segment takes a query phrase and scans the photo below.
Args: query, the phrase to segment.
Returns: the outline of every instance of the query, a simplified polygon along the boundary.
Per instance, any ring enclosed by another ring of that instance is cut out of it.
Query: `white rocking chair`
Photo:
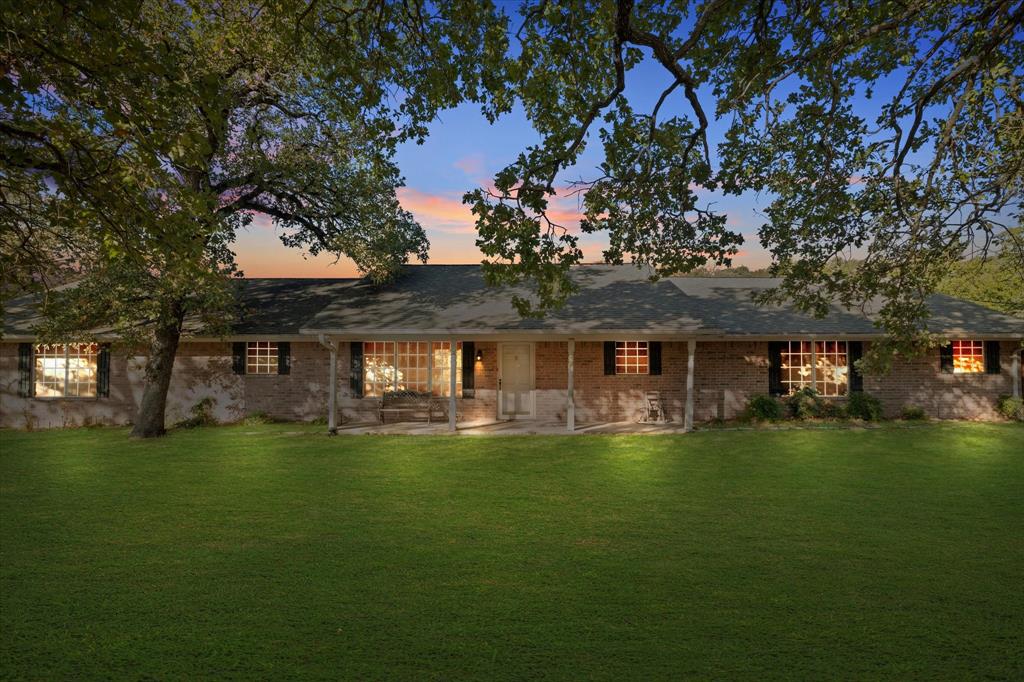
[[[641,423],[654,423],[661,424],[666,423],[667,420],[663,402],[660,391],[648,391],[645,395],[643,414],[641,419]]]

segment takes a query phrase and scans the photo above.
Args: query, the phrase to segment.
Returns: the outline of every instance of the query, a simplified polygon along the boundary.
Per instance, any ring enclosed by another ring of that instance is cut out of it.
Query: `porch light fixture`
[[[482,362],[483,358],[483,356],[482,349],[478,349],[475,354],[475,361],[480,362]]]

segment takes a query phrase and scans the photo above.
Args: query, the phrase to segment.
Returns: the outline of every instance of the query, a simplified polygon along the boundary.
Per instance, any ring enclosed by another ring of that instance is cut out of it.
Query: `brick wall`
[[[215,417],[228,423],[249,414],[262,413],[282,419],[309,420],[326,417],[328,398],[329,352],[315,342],[292,342],[291,374],[280,376],[237,376],[231,372],[231,344],[226,342],[182,343],[176,362],[168,399],[167,424],[186,418],[193,406],[205,397],[213,397]],[[889,375],[865,378],[865,390],[880,397],[888,415],[896,417],[905,405],[917,405],[936,418],[995,419],[994,400],[1012,391],[1012,354],[1019,345],[1014,341],[1001,343],[1001,374],[957,375],[940,373],[937,349],[922,358],[897,362]],[[687,347],[685,342],[662,343],[662,375],[604,375],[601,342],[577,342],[575,356],[577,423],[636,420],[641,415],[646,391],[660,391],[671,421],[681,423],[684,409]],[[18,397],[17,343],[0,343],[0,426],[42,428],[99,423],[124,424],[131,422],[142,392],[144,357],[112,354],[110,398],[97,399],[26,399]],[[768,392],[767,342],[698,342],[695,360],[695,421],[738,416],[749,396]],[[566,342],[537,342],[535,349],[537,419],[565,420],[568,351]],[[475,398],[458,400],[459,417],[465,421],[493,420],[497,414],[498,343],[476,342],[484,360],[475,363]],[[340,343],[338,362],[338,406],[340,423],[376,421],[377,398],[354,398],[351,392],[349,343]]]
[[[133,420],[143,391],[145,357],[115,351],[111,353],[110,396],[104,398],[58,399],[22,398],[18,396],[18,343],[0,343],[0,426],[20,428],[45,428],[99,424],[128,424]],[[186,418],[195,404],[207,396],[215,399],[214,414],[221,421],[234,421],[242,415],[243,395],[238,379],[231,372],[230,343],[186,343],[181,345],[175,361],[167,403],[166,418],[169,425]]]
[[[1000,344],[1000,374],[949,374],[940,372],[939,349],[932,349],[924,357],[897,361],[889,374],[882,376],[865,376],[864,390],[881,398],[887,416],[898,416],[904,406],[911,405],[924,409],[930,416],[941,419],[993,419],[998,417],[994,407],[997,397],[1011,393],[1013,386],[1012,366],[1013,354],[1021,347],[1018,342],[1005,341]]]
[[[739,416],[750,396],[768,393],[768,342],[716,342],[697,344],[695,355],[695,396],[694,419],[699,422],[715,418],[730,419]],[[685,389],[685,344],[680,344],[682,348],[681,370]]]
[[[603,342],[577,342],[575,352],[574,390],[577,422],[632,421],[642,417],[647,391],[658,391],[672,422],[682,423],[685,399],[687,352],[687,342],[662,342],[662,375],[604,375]],[[699,421],[719,416],[729,418],[738,415],[750,395],[767,392],[767,343],[722,342],[718,343],[698,343],[695,354],[695,419]],[[536,344],[538,416],[551,415],[562,421],[565,417],[567,374],[567,346],[564,342]]]

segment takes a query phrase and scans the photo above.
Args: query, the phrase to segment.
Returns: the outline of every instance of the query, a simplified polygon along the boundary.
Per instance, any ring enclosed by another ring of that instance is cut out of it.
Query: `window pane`
[[[397,372],[397,390],[412,391],[423,393],[428,392],[428,384],[427,369],[429,346],[428,342],[397,342],[398,357]]]
[[[432,361],[431,380],[431,393],[436,396],[442,396],[446,397],[450,395],[450,352],[451,344],[447,342],[433,342],[431,346]],[[456,343],[456,397],[462,396],[462,343]]]
[[[649,374],[649,344],[645,341],[624,341],[615,343],[615,374]]]
[[[953,341],[953,369],[954,373],[984,373],[984,345],[982,341],[966,340]]]
[[[449,386],[450,342],[403,341],[399,342],[364,342],[364,397],[381,397],[386,391],[412,391],[440,396],[449,396]],[[456,345],[456,395],[461,397],[462,371],[461,342]]]
[[[94,343],[75,343],[71,344],[39,344],[35,346],[35,396],[40,397],[95,397],[97,393],[97,377],[99,345]]]
[[[813,368],[817,368],[817,389],[821,395],[833,397],[845,395],[848,389],[848,368],[847,341],[818,341],[813,343],[805,342],[788,342],[783,350],[781,359],[782,381],[787,393],[792,393],[805,387],[811,387],[813,383]],[[812,345],[814,349],[814,357],[812,362]]]
[[[364,396],[379,397],[385,392],[394,390],[395,374],[394,360],[395,344],[391,342],[369,342],[364,344]]]
[[[246,374],[267,375],[278,374],[278,348],[276,342],[248,342],[246,348]]]

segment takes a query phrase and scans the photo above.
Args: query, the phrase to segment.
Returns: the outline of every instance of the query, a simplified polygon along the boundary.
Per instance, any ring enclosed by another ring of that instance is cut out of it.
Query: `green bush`
[[[924,409],[918,406],[912,405],[905,405],[901,412],[901,419],[909,421],[919,421],[927,419],[927,415]]]
[[[997,405],[997,409],[1000,414],[1009,420],[1024,421],[1024,400],[1020,397],[1014,397],[1005,395],[998,398]]]
[[[818,418],[823,416],[825,402],[818,393],[813,388],[805,387],[795,392],[786,398],[786,402],[790,415],[797,419],[805,419]]]
[[[768,395],[754,395],[747,400],[745,413],[748,418],[760,421],[776,421],[783,418],[783,409],[778,400]]]
[[[213,414],[213,408],[216,402],[213,398],[208,396],[199,401],[191,408],[190,412],[191,416],[175,425],[179,428],[192,428],[215,425],[218,423]]]
[[[242,419],[242,424],[246,426],[252,426],[272,424],[276,423],[279,421],[273,417],[262,412],[257,412],[248,415]]]
[[[826,400],[822,404],[820,412],[820,417],[827,419],[844,419],[846,416],[846,412],[845,405],[839,402]]]
[[[881,401],[873,395],[863,392],[853,392],[849,394],[847,405],[847,415],[851,418],[860,419],[866,421],[876,421],[882,418],[883,411]]]

